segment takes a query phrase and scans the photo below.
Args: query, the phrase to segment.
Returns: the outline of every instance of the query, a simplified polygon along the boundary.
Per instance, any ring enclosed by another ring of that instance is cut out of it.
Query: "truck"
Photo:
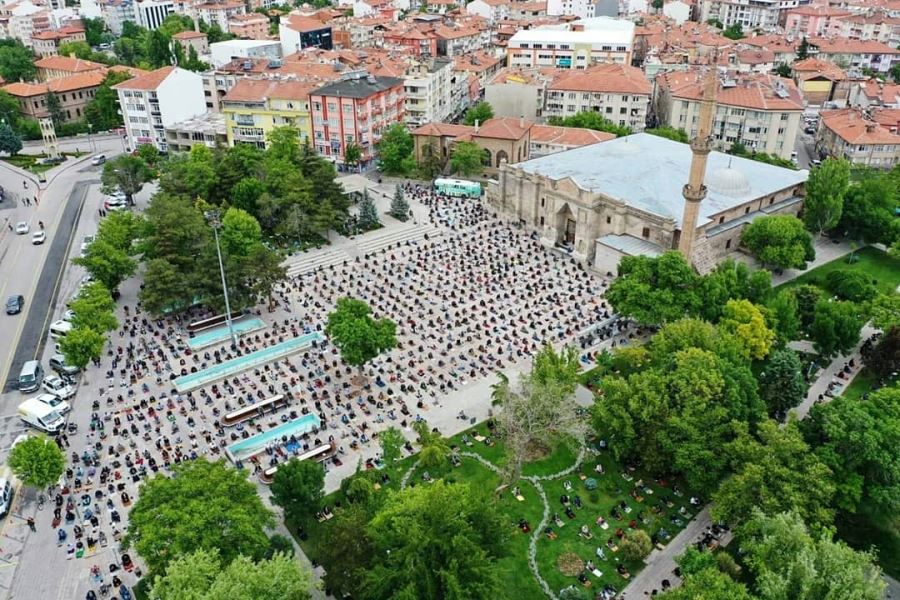
[[[60,432],[65,425],[65,421],[61,414],[51,406],[43,402],[37,398],[31,398],[21,403],[18,407],[18,415],[25,423],[35,428],[50,434],[56,434]]]

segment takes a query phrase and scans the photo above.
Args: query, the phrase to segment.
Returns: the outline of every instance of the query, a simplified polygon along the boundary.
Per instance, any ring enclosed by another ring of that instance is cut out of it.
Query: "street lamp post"
[[[93,126],[92,123],[87,123],[89,129],[88,134],[89,147],[91,152],[94,152],[95,150],[92,137],[92,130]]]
[[[226,319],[232,344],[232,349],[237,349],[237,339],[232,322],[230,304],[222,257],[218,235],[218,231],[222,225],[220,217],[221,213],[217,210],[207,210],[204,215],[214,230],[214,234],[225,302],[226,312]]]

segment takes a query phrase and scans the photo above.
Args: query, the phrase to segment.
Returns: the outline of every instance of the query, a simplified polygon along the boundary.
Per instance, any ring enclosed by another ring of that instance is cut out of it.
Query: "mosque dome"
[[[709,174],[706,179],[706,184],[709,190],[715,193],[731,197],[740,197],[750,192],[751,188],[748,180],[742,173],[730,167],[726,167],[717,170]]]

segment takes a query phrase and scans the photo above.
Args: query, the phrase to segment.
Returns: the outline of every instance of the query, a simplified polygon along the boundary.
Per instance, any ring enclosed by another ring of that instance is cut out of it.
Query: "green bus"
[[[434,181],[434,189],[436,192],[450,196],[462,196],[476,198],[481,197],[481,183],[464,180],[439,178]]]

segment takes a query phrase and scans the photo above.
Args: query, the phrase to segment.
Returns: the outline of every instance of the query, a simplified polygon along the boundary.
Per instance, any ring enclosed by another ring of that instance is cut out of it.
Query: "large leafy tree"
[[[415,166],[413,155],[414,143],[411,135],[404,124],[397,123],[387,129],[377,144],[379,169],[386,174],[400,175],[410,172]]]
[[[841,509],[854,512],[862,499],[874,504],[886,514],[895,514],[900,508],[900,455],[897,451],[900,446],[900,388],[894,386],[873,392],[864,400],[849,399],[843,396],[833,399],[830,403],[814,406],[803,425],[805,437],[821,458],[834,471],[837,487],[837,502]]]
[[[94,96],[84,109],[85,120],[93,126],[93,130],[98,132],[112,129],[123,126],[123,120],[119,110],[118,93],[111,87],[133,77],[128,71],[120,70],[109,70],[105,76],[103,81],[96,91]]]
[[[413,424],[413,428],[418,437],[417,440],[420,445],[420,450],[418,455],[419,463],[426,467],[435,468],[439,467],[445,463],[451,450],[448,441],[442,436],[438,430],[429,428],[427,421],[423,420],[418,420]]]
[[[13,129],[9,124],[4,123],[0,123],[0,152],[5,152],[14,157],[23,147],[21,138]]]
[[[900,369],[900,325],[893,325],[888,330],[884,331],[882,337],[871,345],[864,345],[862,349],[862,357],[866,367],[880,377],[889,378]]]
[[[84,369],[91,360],[100,358],[106,341],[102,333],[88,327],[74,327],[66,336],[59,341],[59,349],[64,356],[67,364]]]
[[[699,278],[684,258],[678,252],[668,252],[660,256],[653,258],[645,256],[626,256],[621,259],[618,270],[619,277],[611,284],[606,294],[606,298],[619,315],[632,318],[641,324],[654,325],[672,321],[697,314],[701,303],[697,289]]]
[[[861,180],[849,188],[845,196],[841,218],[837,228],[839,232],[865,243],[883,243],[889,246],[900,234],[900,227],[895,214],[900,204],[896,179],[890,175],[878,172],[868,172]]]
[[[895,292],[888,294],[880,294],[867,303],[865,312],[869,317],[874,327],[885,331],[896,325],[900,325],[900,293]]]
[[[759,390],[760,396],[766,404],[770,415],[777,415],[784,414],[799,403],[806,394],[807,387],[802,374],[802,365],[798,353],[788,348],[782,348],[774,351],[762,365],[762,370],[759,375]]]
[[[18,40],[9,38],[0,40],[0,76],[7,82],[25,81],[30,82],[36,78],[37,72],[31,50],[25,46]]]
[[[7,463],[18,479],[26,485],[41,489],[57,482],[65,470],[66,460],[60,448],[50,439],[42,435],[33,435],[15,445],[10,452]]]
[[[389,466],[401,457],[402,450],[406,442],[406,440],[400,430],[392,426],[381,432],[378,437],[382,458],[385,464]]]
[[[89,245],[84,255],[72,259],[73,263],[84,267],[93,278],[104,285],[108,289],[113,290],[117,289],[121,282],[135,273],[137,265],[136,261],[124,250],[117,248],[100,237]]]
[[[818,354],[824,358],[830,358],[836,355],[849,353],[859,341],[861,329],[864,321],[860,314],[859,307],[853,303],[832,301],[823,298],[818,301],[815,306],[813,319],[808,332]]]
[[[844,202],[844,197],[849,187],[850,167],[848,162],[844,159],[828,158],[818,167],[812,170],[806,183],[806,194],[803,211],[803,220],[806,226],[811,232],[820,234],[833,228],[837,225],[841,218]]]
[[[290,521],[296,523],[301,519],[317,511],[324,496],[324,469],[318,462],[306,460],[302,461],[292,459],[279,466],[271,485],[273,501],[284,509],[286,518]]]
[[[855,551],[842,542],[834,542],[828,534],[811,535],[801,515],[794,511],[768,514],[757,510],[738,533],[744,560],[755,577],[754,588],[760,600],[834,600],[848,598],[859,600],[881,600],[886,584],[873,554]]]
[[[550,117],[547,122],[551,125],[567,127],[584,128],[611,133],[617,136],[625,136],[631,134],[631,129],[626,126],[621,126],[593,111],[583,111],[567,117]]]
[[[325,331],[333,343],[340,350],[343,361],[348,364],[359,368],[361,373],[365,364],[383,352],[396,347],[395,323],[386,318],[374,319],[371,315],[371,308],[363,301],[352,298],[342,298],[337,301],[336,309],[329,314]]]
[[[177,195],[183,195],[193,199],[200,198],[207,201],[213,201],[218,194],[216,173],[215,156],[211,150],[205,146],[199,144],[192,147],[188,153],[176,155],[168,160],[165,168],[160,175],[160,189],[164,192]]]
[[[724,307],[720,327],[735,337],[741,344],[748,357],[754,359],[761,359],[768,355],[771,346],[775,338],[775,334],[766,324],[763,314],[759,308],[748,300],[728,300]]]
[[[83,287],[76,298],[71,301],[69,306],[73,313],[72,323],[75,328],[88,327],[99,332],[107,332],[115,329],[118,325],[114,312],[115,304],[108,290],[102,282],[96,281]]]
[[[200,550],[178,557],[169,564],[164,575],[155,577],[150,597],[160,600],[309,600],[313,586],[311,573],[299,565],[292,557],[279,553],[269,559],[254,561],[242,555],[225,566],[216,551]]]
[[[733,524],[740,524],[751,518],[754,509],[758,508],[767,514],[794,509],[812,526],[818,528],[831,526],[834,516],[832,501],[835,491],[832,470],[807,446],[795,418],[790,418],[784,427],[770,420],[760,423],[757,433],[758,439],[751,434],[745,423],[734,424],[738,436],[723,448],[730,462],[733,474],[724,481],[714,495],[713,514],[715,518]]]
[[[328,530],[328,542],[319,548],[319,560],[326,568],[324,579],[327,588],[333,591],[336,598],[343,594],[351,594],[355,596],[357,591],[364,586],[364,573],[371,563],[374,555],[373,544],[366,533],[366,529],[372,516],[363,502],[350,503],[337,513]]]
[[[144,184],[153,179],[153,174],[144,161],[138,157],[127,154],[123,154],[105,163],[101,178],[103,189],[107,193],[119,190],[124,194],[129,204],[133,204],[133,197],[143,189]]]
[[[467,485],[446,483],[439,480],[430,485],[409,488],[391,495],[366,528],[366,535],[373,545],[372,566],[365,571],[360,597],[366,600],[409,599],[426,598],[440,600],[501,597],[502,591],[499,582],[497,560],[505,554],[505,529],[495,506],[486,494]]]
[[[484,153],[480,147],[474,142],[468,141],[462,141],[455,144],[452,151],[450,162],[452,168],[454,172],[466,176],[476,175],[482,172],[484,167]]]
[[[269,547],[265,529],[274,525],[273,515],[262,503],[253,484],[248,481],[244,471],[231,468],[222,462],[187,461],[174,467],[174,477],[159,475],[143,483],[140,496],[130,513],[125,546],[133,545],[145,562],[152,574],[161,575],[172,560],[198,550],[218,550],[224,565],[229,564],[241,555],[253,558],[261,558]]]
[[[494,111],[492,106],[486,101],[480,101],[467,110],[463,121],[465,125],[475,125],[477,123],[483,124],[494,116]]]
[[[796,268],[804,268],[807,261],[815,259],[815,253],[810,236],[805,230],[801,221],[790,215],[774,215],[757,218],[742,233],[742,242],[762,263],[779,269]]]
[[[754,596],[749,592],[744,584],[734,580],[714,566],[710,566],[685,576],[684,580],[681,585],[657,596],[661,600],[754,600]]]
[[[798,338],[800,334],[801,324],[797,297],[792,290],[782,290],[770,299],[767,305],[769,312],[770,319],[773,320],[778,343],[783,345]]]

